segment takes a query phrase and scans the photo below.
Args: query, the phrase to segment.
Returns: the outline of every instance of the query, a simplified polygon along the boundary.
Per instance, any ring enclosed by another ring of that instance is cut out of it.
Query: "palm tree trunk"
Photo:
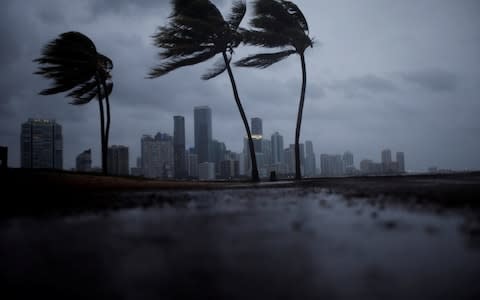
[[[107,154],[105,146],[105,123],[104,110],[102,101],[100,80],[98,75],[96,79],[97,83],[98,95],[99,108],[100,112],[101,132],[101,148],[102,156],[101,154],[102,166],[102,174],[107,175],[108,168],[107,165]]]
[[[236,103],[246,130],[249,143],[249,147],[250,155],[252,166],[252,182],[259,182],[260,180],[257,165],[254,147],[253,141],[249,125],[239,97],[236,85],[234,78],[226,52],[222,52],[223,56],[227,69],[231,83]]]
[[[106,103],[106,120],[105,139],[105,146],[104,146],[106,150],[105,150],[107,154],[107,169],[108,167],[108,153],[109,141],[110,121],[111,120],[110,115],[110,110],[109,99],[108,95],[107,86],[105,80],[102,80],[103,89],[105,94],[104,96]]]
[[[303,53],[300,53],[301,62],[302,70],[302,85],[301,94],[298,113],[297,118],[296,130],[295,139],[295,180],[302,180],[301,168],[300,153],[300,137],[302,117],[306,90],[306,83],[307,79],[306,70],[305,58]]]

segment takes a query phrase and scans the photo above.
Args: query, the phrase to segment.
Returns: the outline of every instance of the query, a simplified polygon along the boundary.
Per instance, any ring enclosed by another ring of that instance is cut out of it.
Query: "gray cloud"
[[[336,80],[327,86],[334,91],[339,91],[344,93],[349,97],[354,97],[366,93],[382,93],[393,92],[397,89],[394,83],[388,79],[380,77],[376,75],[369,74],[362,76],[349,78],[344,80]]]
[[[480,141],[471,137],[479,125],[480,64],[479,3],[475,0],[433,0],[387,3],[383,0],[355,1],[318,1],[296,0],[309,22],[311,33],[319,43],[307,52],[308,83],[301,140],[309,139],[314,142],[316,153],[338,153],[349,149],[355,153],[356,162],[363,158],[378,159],[381,148],[390,147],[394,151],[406,151],[409,169],[424,169],[432,164],[451,168],[480,167]],[[163,77],[151,80],[145,79],[149,69],[159,63],[150,37],[159,25],[164,25],[170,12],[170,0],[117,1],[5,0],[0,3],[0,62],[2,66],[0,70],[0,144],[9,146],[12,166],[19,166],[19,142],[20,124],[30,117],[54,118],[63,125],[65,141],[65,167],[73,167],[75,155],[88,148],[93,148],[95,165],[99,164],[99,134],[98,105],[94,102],[81,107],[70,106],[64,95],[45,97],[36,94],[50,82],[32,74],[36,67],[31,61],[40,54],[41,47],[62,32],[76,30],[85,33],[96,43],[98,50],[114,60],[113,78],[115,86],[112,96],[112,144],[124,144],[130,147],[131,165],[139,154],[141,134],[173,131],[173,115],[180,114],[186,116],[187,146],[193,146],[193,106],[209,105],[213,110],[214,138],[225,142],[231,150],[240,151],[243,145],[244,130],[226,74],[206,82],[199,78],[215,61],[177,70]],[[264,119],[265,136],[277,131],[284,135],[286,144],[292,143],[298,106],[301,78],[299,59],[295,55],[265,70],[233,68],[243,104],[249,118],[258,116]],[[238,48],[234,60],[259,50],[249,48]],[[232,1],[214,1],[227,14]]]
[[[404,73],[400,76],[405,80],[410,83],[412,83],[426,89],[430,90],[434,92],[451,92],[456,90],[459,83],[458,77],[454,73],[442,70],[431,69],[429,70],[413,71]]]

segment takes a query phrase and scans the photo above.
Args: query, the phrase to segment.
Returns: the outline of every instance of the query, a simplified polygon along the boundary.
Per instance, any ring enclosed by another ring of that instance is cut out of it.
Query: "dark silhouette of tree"
[[[46,45],[42,51],[42,55],[33,61],[39,64],[39,69],[35,73],[43,76],[49,79],[53,79],[53,83],[50,88],[42,90],[39,95],[50,95],[70,91],[66,96],[74,98],[71,104],[76,105],[82,105],[88,103],[97,96],[99,104],[101,127],[102,169],[104,174],[108,173],[107,158],[110,124],[110,112],[109,97],[113,88],[110,72],[113,67],[111,59],[98,52],[93,42],[88,37],[81,33],[77,32],[67,32],[62,34],[57,38]],[[106,108],[106,117],[104,111],[103,100],[105,100]]]
[[[302,71],[302,86],[296,125],[295,144],[295,179],[301,180],[300,153],[300,149],[299,144],[302,118],[305,96],[307,79],[304,53],[307,48],[313,46],[313,40],[309,36],[309,31],[307,22],[303,14],[295,4],[289,1],[281,0],[256,0],[254,3],[254,15],[250,23],[254,30],[240,30],[244,42],[250,45],[254,45],[269,48],[279,48],[281,51],[270,53],[264,53],[252,55],[242,59],[234,64],[237,66],[246,67],[266,68],[280,61],[293,54],[297,54],[300,56]]]
[[[160,65],[152,69],[150,73],[150,78],[155,78],[166,74],[178,68],[197,64],[210,59],[220,53],[223,57],[201,78],[205,80],[211,79],[227,71],[232,86],[234,97],[248,136],[250,155],[252,166],[252,181],[259,182],[259,177],[253,142],[249,125],[239,97],[237,88],[230,64],[233,51],[241,42],[241,36],[238,31],[239,26],[246,12],[246,4],[242,1],[234,1],[230,16],[225,20],[217,7],[208,0],[173,0],[173,10],[168,26],[159,27],[158,32],[153,37],[155,45],[163,50],[158,54],[162,61]]]

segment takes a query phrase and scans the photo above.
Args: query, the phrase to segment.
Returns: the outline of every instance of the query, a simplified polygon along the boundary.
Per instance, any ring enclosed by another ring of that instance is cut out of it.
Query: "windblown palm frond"
[[[159,27],[158,31],[152,36],[155,46],[162,50],[158,54],[161,60],[160,64],[149,72],[149,78],[159,77],[179,68],[196,64],[206,61],[218,54],[225,52],[231,52],[233,48],[239,45],[242,37],[236,32],[246,12],[246,6],[244,1],[235,1],[229,19],[225,20],[216,6],[208,0],[173,0],[173,13],[171,14],[169,23],[165,26]],[[217,64],[202,77],[204,79],[210,79],[219,75],[226,69],[222,66]]]
[[[208,80],[218,76],[227,70],[227,65],[224,60],[223,58],[222,58],[215,62],[214,66],[210,69],[204,74],[203,74],[201,78],[204,80]],[[230,63],[232,58],[230,54],[228,58],[228,63]]]
[[[110,72],[113,67],[111,59],[104,55],[97,52],[95,45],[88,37],[78,32],[67,32],[62,34],[57,38],[46,45],[42,52],[42,56],[33,61],[40,65],[38,70],[34,73],[49,79],[53,79],[52,87],[45,89],[40,92],[41,95],[50,95],[75,89],[66,96],[85,100],[90,97],[90,92],[97,89],[96,85],[92,85],[97,75],[103,76],[106,79],[110,77]],[[83,92],[86,94],[84,98]]]
[[[97,54],[95,46],[91,40],[83,34],[76,32],[68,32],[62,34],[56,39],[51,42],[43,49],[41,57],[34,60],[40,65],[39,69],[34,73],[55,80],[51,88],[43,90],[40,94],[47,95],[68,91],[74,87],[87,81],[95,75],[97,62]]]
[[[271,48],[293,47],[299,53],[304,52],[306,48],[313,45],[313,41],[308,35],[308,24],[303,14],[300,10],[297,5],[289,1],[283,0],[258,0],[254,2],[254,16],[250,23],[254,30],[241,30],[243,39],[246,44],[254,45]]]
[[[246,13],[246,3],[242,0],[238,0],[233,3],[231,12],[227,19],[227,22],[233,30],[235,30],[239,28],[239,26],[243,19]]]
[[[240,60],[235,63],[236,66],[247,67],[266,68],[282,60],[295,53],[295,50],[287,50],[274,53],[265,53],[252,55],[247,57]]]

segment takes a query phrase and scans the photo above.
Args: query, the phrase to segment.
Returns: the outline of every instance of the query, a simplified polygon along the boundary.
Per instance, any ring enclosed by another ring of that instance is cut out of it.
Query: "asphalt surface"
[[[408,193],[389,194],[382,190],[375,194],[350,188],[346,180],[342,186],[351,192],[345,197],[322,184],[277,188],[239,188],[211,190],[135,191],[110,194],[108,199],[117,203],[131,203],[135,205],[120,205],[115,209],[85,210],[75,213],[34,216],[11,216],[0,220],[0,291],[10,299],[85,299],[101,298],[106,299],[480,299],[480,233],[477,212],[468,205],[445,206],[422,200],[444,185],[429,184],[429,192],[417,199]],[[393,183],[386,186],[381,181],[376,188],[392,189]],[[462,185],[460,201],[469,190]],[[450,185],[457,186],[450,177]]]

